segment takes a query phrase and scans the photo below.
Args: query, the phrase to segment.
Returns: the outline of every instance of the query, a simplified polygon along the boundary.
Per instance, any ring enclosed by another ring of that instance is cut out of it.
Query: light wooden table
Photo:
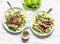
[[[46,11],[50,8],[53,8],[53,11],[51,13],[55,20],[55,29],[53,33],[49,36],[47,37],[42,37],[44,38],[40,37],[39,37],[33,34],[34,33],[30,30],[32,29],[28,29],[28,30],[30,34],[29,40],[27,42],[23,42],[23,40],[21,38],[21,33],[19,34],[11,34],[6,31],[3,27],[2,24],[4,16],[4,12],[9,8],[8,4],[6,2],[7,0],[1,0],[0,1],[0,44],[60,44],[60,0],[42,0],[41,5],[42,6],[38,9],[34,11],[30,10],[29,12],[29,10],[25,10],[23,7],[22,2],[21,0],[8,0],[9,1],[12,5],[14,7],[20,7],[21,8],[26,12],[27,16],[28,20],[27,18],[29,24],[30,22],[30,21],[32,18],[34,14],[35,13],[40,10],[41,12],[42,10]],[[27,26],[29,26],[28,24]]]

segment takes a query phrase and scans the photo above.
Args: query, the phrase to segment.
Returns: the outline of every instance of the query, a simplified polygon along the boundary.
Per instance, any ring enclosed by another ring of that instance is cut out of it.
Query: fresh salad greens
[[[34,29],[37,33],[41,34],[44,34],[49,33],[52,29],[54,25],[54,20],[50,15],[45,12],[39,12],[39,14],[38,12],[34,18],[33,17],[32,23],[33,21],[32,25],[33,31]]]
[[[21,29],[21,27],[22,29],[24,25],[25,27],[26,21],[26,17],[24,13],[21,9],[17,8],[15,8],[13,9],[17,12],[14,13],[10,8],[6,13],[5,18],[5,23],[8,28],[13,31],[16,31]]]
[[[28,8],[33,9],[39,7],[40,3],[41,5],[41,0],[24,0],[23,6],[28,9]]]

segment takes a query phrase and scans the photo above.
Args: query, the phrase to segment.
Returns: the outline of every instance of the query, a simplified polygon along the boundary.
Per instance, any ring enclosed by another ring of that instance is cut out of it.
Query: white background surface
[[[9,7],[7,3],[6,2],[7,0],[2,0],[0,0],[0,44],[60,44],[60,0],[42,0],[41,5],[42,6],[38,9],[34,11],[30,10],[29,12],[29,10],[25,10],[23,7],[22,2],[21,0],[8,0],[9,2],[10,2],[13,7],[17,7],[21,8],[26,12],[27,16],[28,23],[29,25],[30,21],[32,18],[35,12],[36,13],[38,11],[42,11],[42,10],[46,11],[50,8],[53,8],[53,11],[51,13],[55,20],[55,30],[54,31],[50,36],[42,38],[41,37],[37,37],[37,36],[32,33],[34,32],[31,32],[31,29],[28,29],[29,33],[30,31],[30,36],[28,41],[27,42],[23,42],[23,40],[21,38],[21,33],[19,34],[13,34],[9,33],[4,29],[2,25],[4,13]],[[27,24],[27,26],[28,26],[28,25]]]

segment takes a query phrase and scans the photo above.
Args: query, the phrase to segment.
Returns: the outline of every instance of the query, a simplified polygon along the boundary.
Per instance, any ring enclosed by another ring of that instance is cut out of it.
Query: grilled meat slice
[[[20,25],[19,19],[17,15],[11,15],[10,14],[9,19],[10,24],[19,25]]]
[[[50,26],[51,24],[52,23],[48,20],[42,20],[39,22],[39,26],[43,28],[44,30]]]

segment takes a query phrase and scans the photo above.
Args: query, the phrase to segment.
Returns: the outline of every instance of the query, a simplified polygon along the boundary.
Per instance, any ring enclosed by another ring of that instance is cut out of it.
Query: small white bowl
[[[29,38],[29,34],[25,37],[23,36],[23,32],[26,31],[29,33],[27,30],[25,30],[21,33],[21,37],[24,39],[28,39]]]
[[[6,29],[6,30],[12,33],[18,33],[22,31],[23,31],[27,24],[28,23],[24,24],[26,25],[24,26],[20,29],[16,31],[14,31],[10,30],[6,24],[4,23],[5,21],[5,15],[4,17],[3,21],[3,25]],[[25,14],[25,12],[23,10],[17,7],[12,7],[15,8],[22,10]],[[9,10],[8,8],[7,12]],[[11,8],[10,7],[10,9],[11,9]],[[5,11],[5,13],[6,13],[6,12]],[[26,19],[26,21],[27,21],[27,20]]]
[[[44,12],[42,11],[38,11],[35,15],[35,16],[34,15],[30,23],[31,30],[37,35],[40,36],[46,36],[52,33],[54,29],[54,25],[50,32],[45,34],[41,34],[37,32],[33,29],[32,28],[33,19],[35,18],[36,14],[40,12]],[[50,13],[49,16],[51,16]]]

